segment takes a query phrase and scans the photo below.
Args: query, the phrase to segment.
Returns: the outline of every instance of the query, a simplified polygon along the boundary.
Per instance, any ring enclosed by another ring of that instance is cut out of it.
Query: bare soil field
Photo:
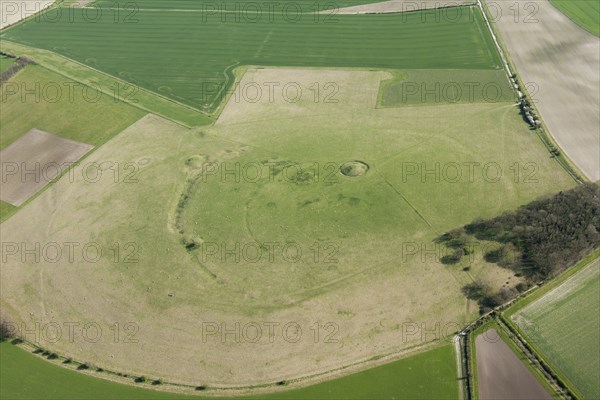
[[[600,104],[600,38],[584,30],[553,6],[546,0],[535,0],[499,1],[487,0],[492,16],[509,53],[523,81],[528,84],[528,89],[553,137],[568,156],[592,181],[600,180],[600,115],[598,111]],[[515,10],[517,6],[521,13],[517,15]]]
[[[453,7],[468,4],[474,4],[475,0],[389,0],[376,3],[367,4],[349,7],[341,8],[336,12],[339,14],[357,14],[380,13],[389,13],[408,12],[426,9],[432,9]],[[331,11],[326,11],[322,13],[331,13]]]
[[[0,29],[1,29],[14,24],[51,6],[54,2],[54,0],[22,0],[16,1],[0,0]]]
[[[503,340],[493,328],[476,337],[476,357],[479,391],[479,397],[483,400],[499,399],[510,400],[539,400],[543,399],[551,400],[552,396],[544,388]]]
[[[19,206],[27,200],[63,171],[67,169],[70,164],[77,161],[93,148],[93,146],[63,138],[59,136],[36,129],[33,129],[0,152],[0,157],[2,168],[2,189],[0,193],[0,199],[15,206]]]

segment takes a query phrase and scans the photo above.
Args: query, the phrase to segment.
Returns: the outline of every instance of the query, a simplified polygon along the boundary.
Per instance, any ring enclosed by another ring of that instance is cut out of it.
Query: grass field
[[[600,318],[597,311],[600,297],[600,260],[596,259],[588,266],[571,277],[559,286],[512,315],[512,319],[546,360],[579,391],[583,398],[598,398],[600,394],[600,382],[597,372],[600,368],[600,345],[597,339],[597,333],[600,329]]]
[[[410,70],[405,74],[383,82],[381,87],[379,104],[384,107],[396,107],[404,105],[418,105],[470,103],[504,103],[516,100],[516,94],[509,82],[503,70]]]
[[[600,35],[600,3],[596,0],[549,0],[552,4],[564,13],[571,19],[585,29],[599,37]]]
[[[135,322],[139,327],[139,345],[114,343],[106,338],[96,343],[44,343],[58,352],[111,369],[197,385],[233,384],[250,386],[326,372],[376,356],[401,351],[436,339],[417,335],[402,337],[405,323],[449,326],[456,330],[477,315],[476,307],[469,308],[460,288],[471,279],[458,267],[444,267],[435,256],[422,257],[422,252],[400,253],[406,244],[432,247],[432,240],[441,233],[479,217],[494,216],[558,189],[572,187],[572,181],[524,124],[512,102],[421,106],[376,109],[380,83],[393,75],[369,70],[249,69],[239,84],[294,81],[304,89],[316,83],[337,82],[336,103],[316,102],[312,94],[290,104],[279,96],[271,103],[266,95],[259,102],[235,101],[233,95],[213,127],[190,130],[158,118],[144,118],[93,153],[85,161],[138,165],[135,183],[115,182],[112,173],[97,182],[58,182],[27,206],[27,215],[18,214],[3,224],[2,239],[17,242],[96,242],[111,255],[115,244],[132,245],[139,262],[104,257],[96,262],[46,264],[9,259],[2,271],[2,291],[6,298],[19,298],[19,305],[9,305],[26,323],[47,319],[47,309],[57,321],[77,321],[90,314],[107,332],[113,322]],[[289,343],[280,337],[256,351],[257,344],[212,336],[201,342],[197,341],[204,322],[231,325],[270,322],[283,324],[292,321],[300,325],[304,334],[299,342]],[[466,169],[458,181],[432,177],[422,181],[420,174],[402,177],[405,164],[428,166],[467,162],[482,166],[470,182]],[[246,257],[211,255],[203,245],[214,244],[225,250],[247,245],[259,246],[275,242],[280,246],[273,260],[266,256],[253,263]],[[257,181],[218,173],[208,175],[206,163],[234,171],[249,165],[278,165],[277,174]],[[371,166],[366,175],[351,179],[338,174],[339,164],[359,159]],[[314,341],[312,326],[330,322],[337,327],[336,342]],[[535,181],[514,177],[511,166],[536,163]],[[486,180],[481,168],[492,161],[502,169],[500,179]],[[294,263],[282,253],[282,246],[293,241],[303,254]],[[291,162],[307,166],[304,172],[282,169]],[[95,301],[82,303],[93,286]],[[165,326],[178,326],[164,337]],[[419,290],[423,287],[433,288],[425,296]]]
[[[432,399],[456,399],[458,392],[453,349],[449,344],[441,347],[375,368],[306,388],[257,397],[236,397],[241,400],[259,399],[299,399],[316,398],[325,400],[389,398]],[[0,343],[0,396],[4,399],[79,399],[83,400],[126,399],[207,399],[203,397],[166,393],[102,380],[54,365],[8,343]]]
[[[109,94],[101,93],[92,88],[87,89],[82,85],[74,85],[74,81],[64,77],[38,65],[29,65],[0,89],[1,102],[3,111],[0,133],[0,149],[4,148],[32,128],[38,128],[77,141],[98,147],[143,116],[145,112],[118,101]],[[98,116],[107,116],[107,118],[98,118]]]
[[[391,15],[337,16],[337,23],[315,22],[313,15],[302,15],[297,22],[292,23],[278,15],[271,21],[265,17],[255,23],[239,23],[232,19],[223,24],[220,14],[210,15],[203,21],[203,13],[168,11],[158,12],[139,10],[136,23],[115,23],[113,18],[106,16],[93,23],[87,23],[79,13],[75,13],[74,22],[65,17],[54,23],[29,21],[2,34],[2,38],[53,51],[188,105],[213,112],[221,98],[218,88],[233,83],[232,68],[239,65],[291,66],[314,67],[362,67],[386,69],[418,68],[423,69],[500,69],[500,60],[478,9],[462,6],[456,20],[428,18],[424,20],[419,12]]]

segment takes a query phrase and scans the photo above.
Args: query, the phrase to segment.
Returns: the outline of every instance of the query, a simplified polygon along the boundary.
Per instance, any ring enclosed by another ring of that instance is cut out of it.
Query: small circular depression
[[[356,177],[364,175],[369,169],[369,165],[364,162],[360,161],[350,161],[340,166],[340,172],[344,175],[350,177]]]

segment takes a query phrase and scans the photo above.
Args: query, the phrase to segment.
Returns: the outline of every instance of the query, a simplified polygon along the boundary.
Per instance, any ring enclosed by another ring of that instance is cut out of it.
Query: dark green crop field
[[[600,2],[597,0],[551,0],[551,3],[575,22],[585,29],[599,37],[600,35]]]
[[[7,31],[0,38],[50,50],[180,102],[208,112],[213,111],[222,97],[223,89],[233,82],[233,67],[244,65],[319,67],[350,67],[388,69],[499,69],[500,60],[478,8],[458,7],[450,14],[416,12],[390,15],[338,15],[330,22],[321,13],[317,22],[314,13],[298,14],[296,22],[278,13],[263,16],[253,23],[235,21],[235,15],[225,19],[222,13],[208,13],[185,11],[162,11],[138,10],[133,20],[128,20],[126,12],[118,13],[106,9],[95,18],[93,10],[53,11]]]

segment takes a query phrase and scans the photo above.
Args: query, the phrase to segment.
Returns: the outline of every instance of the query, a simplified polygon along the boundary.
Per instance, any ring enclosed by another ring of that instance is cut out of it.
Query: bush
[[[89,365],[86,363],[80,365],[76,368],[79,370],[85,370],[89,369]]]
[[[455,250],[452,254],[446,255],[440,258],[441,263],[448,265],[457,264],[465,254],[463,249],[461,248]]]
[[[0,319],[0,342],[3,342],[9,339],[14,337],[16,333],[14,327],[15,326],[1,316]]]
[[[135,377],[134,382],[138,383],[142,383],[146,382],[146,378],[143,376],[141,376],[136,378]]]
[[[162,383],[163,382],[159,379],[155,380],[153,380],[151,384],[154,385],[161,385]]]
[[[195,390],[198,391],[202,391],[206,390],[207,387],[202,385],[200,386],[196,386]]]
[[[53,360],[58,359],[58,355],[55,353],[51,353],[46,357],[50,360]]]

